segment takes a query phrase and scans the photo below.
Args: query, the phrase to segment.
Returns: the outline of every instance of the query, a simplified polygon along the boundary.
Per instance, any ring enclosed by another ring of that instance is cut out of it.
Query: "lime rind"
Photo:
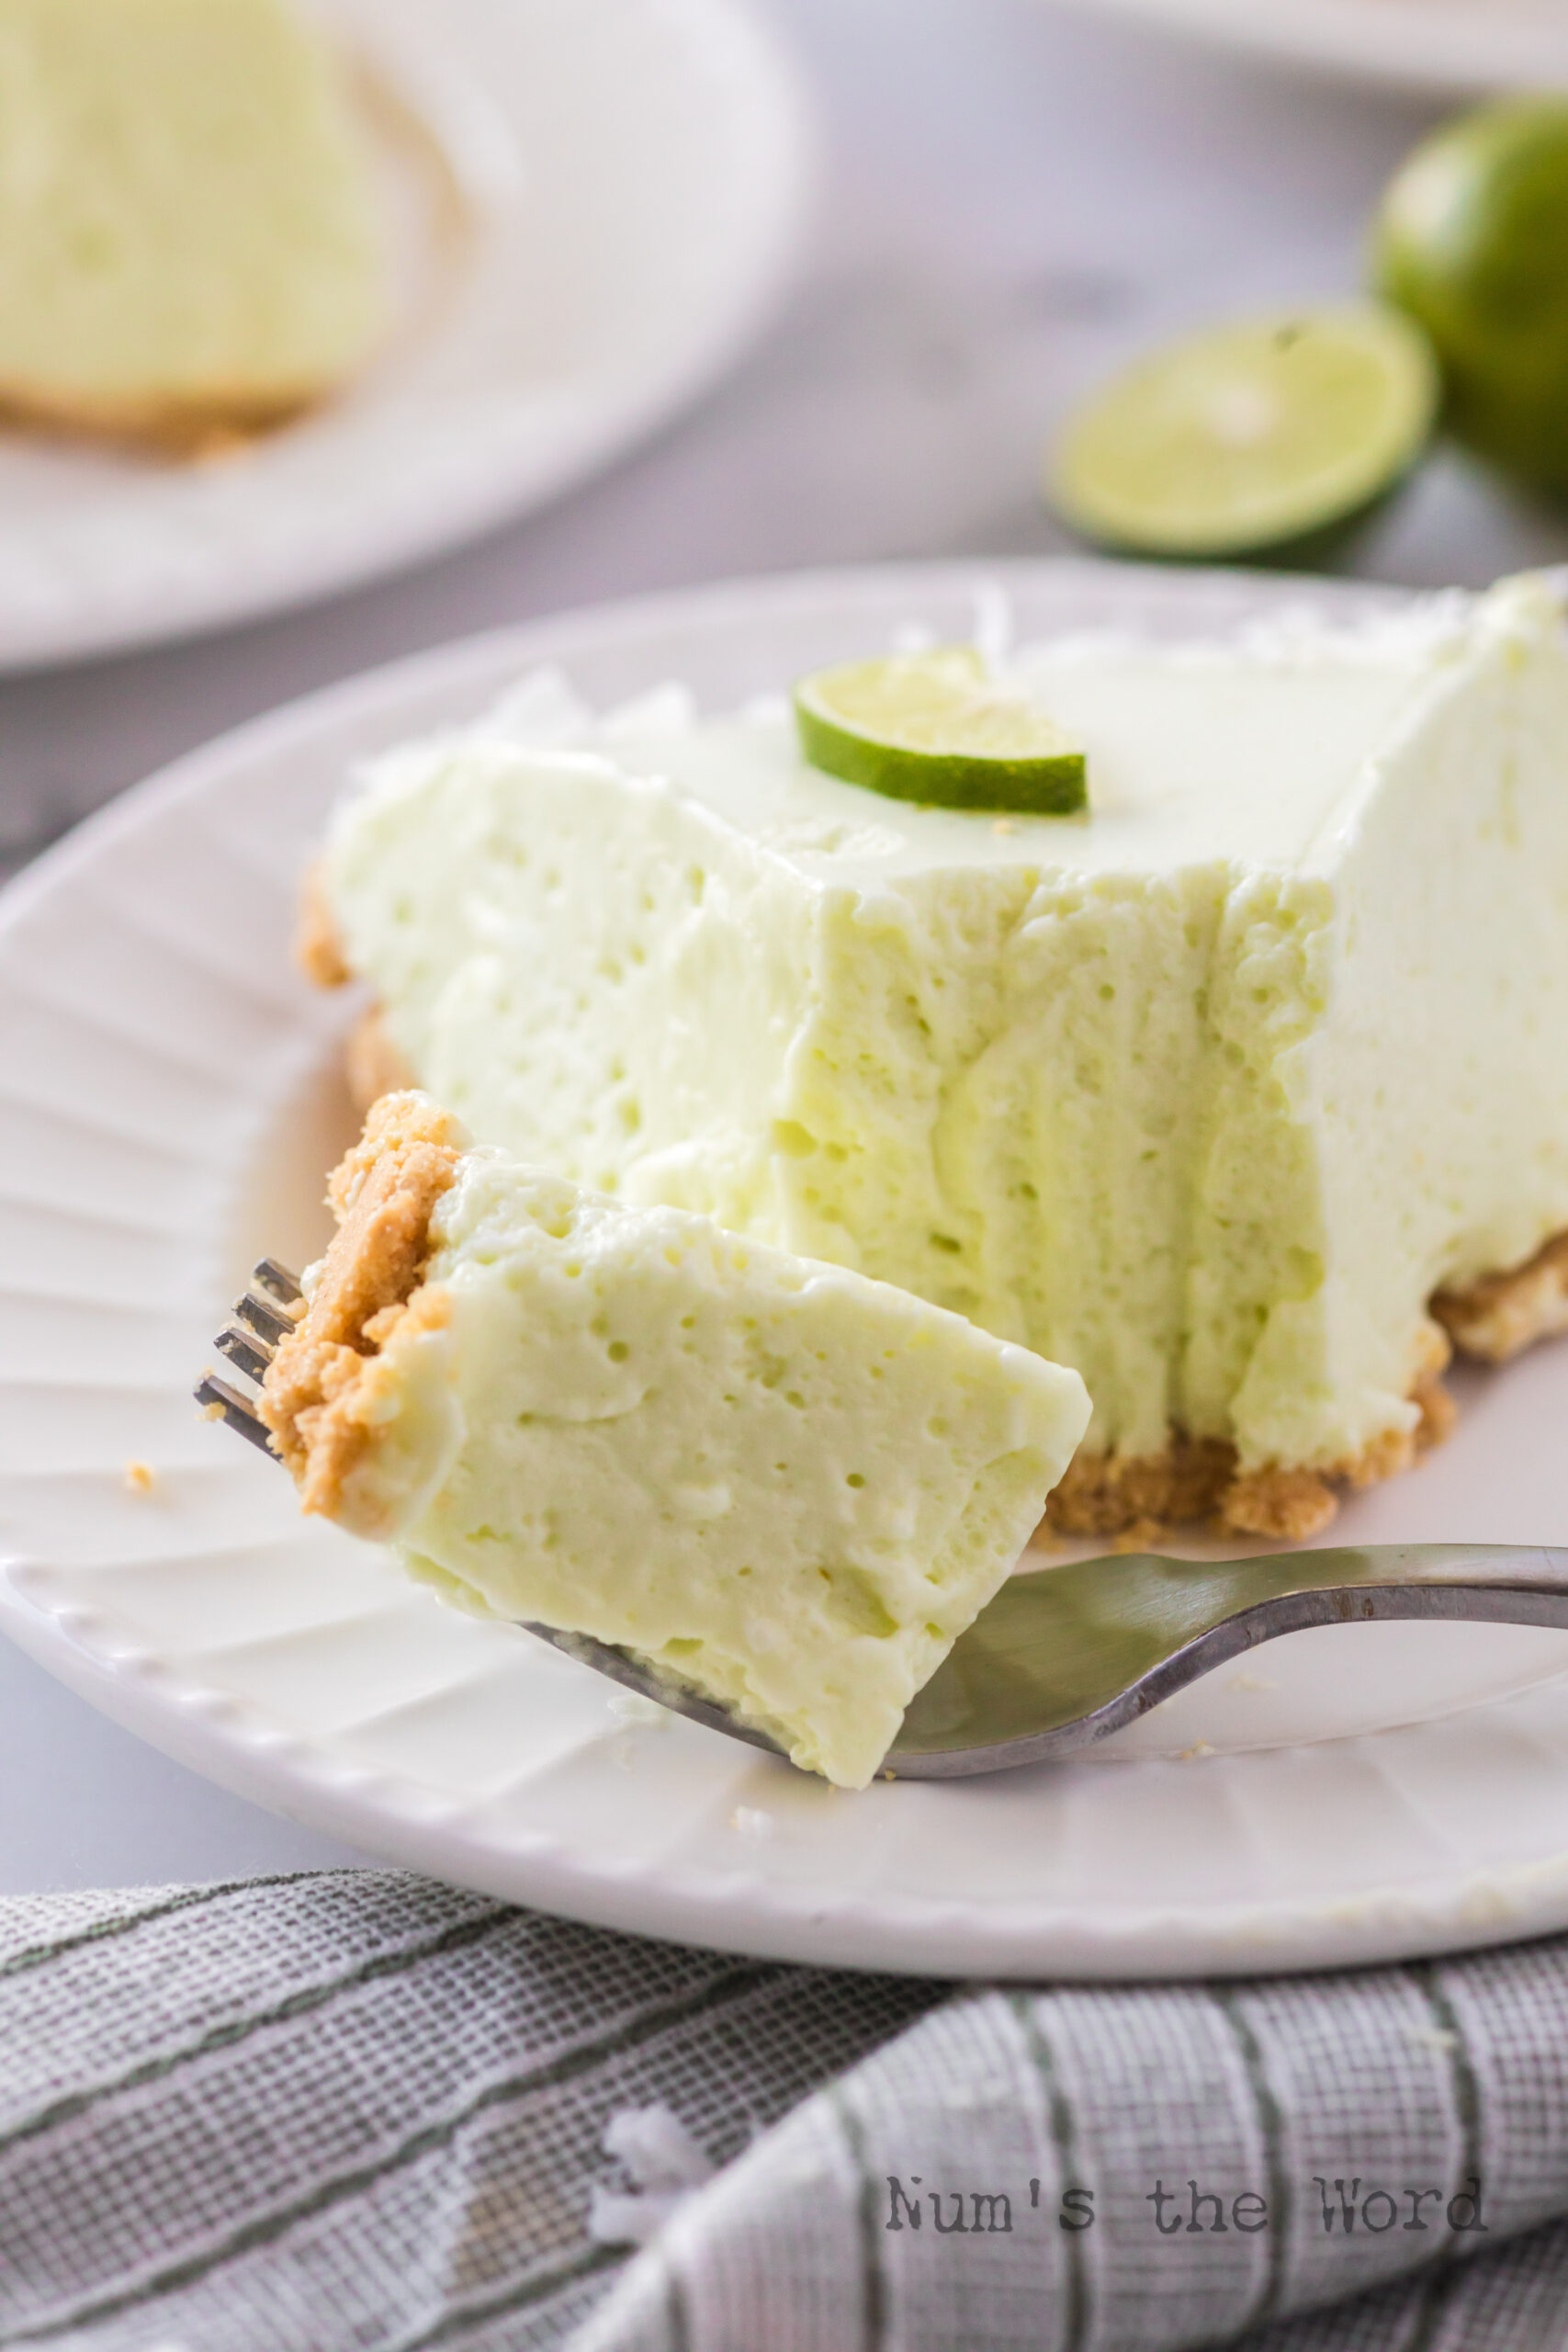
[[[1088,804],[1085,752],[1027,698],[997,686],[976,649],[961,646],[850,664],[813,674],[795,688],[795,712],[802,752],[810,764],[844,782],[906,802],[980,812],[1056,816],[1078,813]]]
[[[1561,492],[1568,482],[1568,96],[1546,92],[1504,98],[1439,125],[1406,159],[1384,193],[1371,243],[1371,269],[1378,292],[1417,322],[1434,345],[1445,379],[1445,422],[1457,438],[1522,481]]]
[[[1149,355],[1092,397],[1069,420],[1051,460],[1046,494],[1066,521],[1085,537],[1120,549],[1179,558],[1224,558],[1262,552],[1331,528],[1377,503],[1416,464],[1435,425],[1441,391],[1428,339],[1411,321],[1382,305],[1359,303],[1294,311],[1210,330]]]

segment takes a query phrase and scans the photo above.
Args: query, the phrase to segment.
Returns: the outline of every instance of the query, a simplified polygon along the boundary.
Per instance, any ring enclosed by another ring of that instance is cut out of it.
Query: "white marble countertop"
[[[1040,447],[1068,399],[1122,353],[1187,322],[1356,286],[1364,223],[1377,188],[1429,116],[1420,101],[1309,79],[1028,0],[771,0],[817,88],[828,134],[827,187],[797,291],[773,333],[727,383],[660,439],[545,514],[423,571],[337,603],[195,645],[0,684],[0,869],[166,759],[274,704],[372,664],[500,622],[708,577],[900,556],[1048,553],[1063,544],[1035,492]],[[247,1874],[355,1859],[198,1781],[111,1724],[0,1641],[0,1892]],[[1568,520],[1529,510],[1454,458],[1438,458],[1358,552],[1357,571],[1413,584],[1479,583],[1511,567],[1568,557]]]

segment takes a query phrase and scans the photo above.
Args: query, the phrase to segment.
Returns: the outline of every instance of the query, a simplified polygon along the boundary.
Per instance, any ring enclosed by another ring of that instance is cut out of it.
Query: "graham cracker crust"
[[[416,1090],[418,1080],[388,1031],[380,1008],[375,1005],[363,1014],[344,1040],[344,1065],[345,1082],[354,1108],[363,1118],[383,1096]]]
[[[307,979],[325,990],[346,985],[355,977],[344,956],[340,935],[320,864],[312,863],[302,875],[299,886],[292,954],[297,967]]]
[[[242,387],[217,387],[201,395],[94,398],[59,392],[17,381],[0,385],[0,423],[56,439],[116,446],[135,454],[177,463],[199,463],[234,454],[321,407],[338,386],[316,381],[262,393]]]
[[[387,1029],[381,1006],[374,1004],[361,1015],[345,1039],[344,1069],[348,1091],[355,1110],[364,1118],[383,1096],[414,1090],[419,1082]],[[312,864],[301,878],[293,945],[295,965],[311,983],[328,991],[348,984],[355,976],[346,961],[320,866]]]
[[[1567,1230],[1549,1238],[1529,1261],[1512,1271],[1483,1277],[1462,1290],[1439,1290],[1431,1302],[1431,1311],[1460,1351],[1491,1363],[1504,1363],[1538,1340],[1568,1332],[1568,1234]]]
[[[1077,1454],[1050,1498],[1042,1525],[1047,1534],[1130,1536],[1153,1544],[1168,1525],[1209,1519],[1220,1532],[1299,1542],[1321,1532],[1336,1517],[1344,1491],[1358,1491],[1411,1467],[1419,1457],[1450,1432],[1457,1411],[1437,1372],[1426,1374],[1410,1393],[1421,1417],[1410,1432],[1389,1432],[1354,1457],[1323,1469],[1269,1466],[1239,1473],[1235,1447],[1225,1440],[1194,1440],[1179,1431],[1164,1453],[1151,1455]]]
[[[294,1332],[281,1340],[264,1381],[259,1408],[277,1452],[294,1477],[305,1510],[332,1517],[365,1534],[378,1533],[374,1510],[354,1490],[354,1475],[367,1452],[379,1392],[376,1359],[393,1335],[440,1328],[449,1312],[446,1292],[423,1282],[434,1204],[455,1181],[464,1138],[456,1123],[425,1096],[405,1092],[387,1096],[375,1105],[358,1141],[330,1177],[328,1197],[339,1222],[315,1287]]]

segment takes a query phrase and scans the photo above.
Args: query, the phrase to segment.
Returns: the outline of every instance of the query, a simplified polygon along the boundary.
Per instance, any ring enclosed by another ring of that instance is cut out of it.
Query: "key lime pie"
[[[867,1784],[895,1736],[906,1706],[1015,1564],[1089,1420],[1081,1379],[905,1291],[739,1238],[703,1217],[669,1206],[629,1207],[468,1140],[457,1124],[423,1095],[387,1096],[331,1182],[340,1229],[324,1260],[306,1276],[306,1312],[267,1371],[261,1408],[308,1507],[394,1546],[414,1573],[478,1612],[556,1625],[626,1647],[774,1737],[797,1763],[852,1788]]]
[[[1088,808],[1070,815],[915,805],[808,764],[788,701],[706,718],[679,689],[595,717],[557,678],[536,678],[474,729],[385,755],[338,813],[315,881],[315,969],[368,981],[400,1061],[482,1138],[636,1207],[682,1207],[761,1243],[858,1270],[1083,1374],[1095,1415],[1050,1512],[1058,1526],[1099,1532],[1214,1512],[1231,1531],[1302,1537],[1327,1523],[1339,1493],[1399,1470],[1445,1424],[1447,1335],[1494,1356],[1562,1320],[1568,1192],[1568,663],[1558,591],[1534,577],[1414,604],[1350,628],[1285,624],[1231,642],[1175,646],[1092,636],[1018,651],[996,683],[1084,752]]]
[[[0,402],[25,414],[86,430],[178,439],[217,426],[264,424],[326,393],[364,359],[386,322],[386,268],[370,173],[333,60],[316,31],[281,0],[0,0]]]

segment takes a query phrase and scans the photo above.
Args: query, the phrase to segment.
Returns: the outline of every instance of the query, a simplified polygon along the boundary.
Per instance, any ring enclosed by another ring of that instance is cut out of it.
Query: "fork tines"
[[[234,1303],[234,1318],[215,1339],[216,1349],[247,1378],[258,1385],[264,1379],[279,1341],[296,1327],[296,1314],[289,1312],[303,1296],[298,1277],[274,1259],[259,1261],[253,1272],[253,1285]],[[264,1452],[273,1453],[270,1434],[248,1396],[209,1370],[194,1390],[197,1401]]]
[[[256,1263],[253,1271],[253,1281],[286,1306],[295,1304],[303,1295],[299,1277],[274,1259],[266,1258]]]

